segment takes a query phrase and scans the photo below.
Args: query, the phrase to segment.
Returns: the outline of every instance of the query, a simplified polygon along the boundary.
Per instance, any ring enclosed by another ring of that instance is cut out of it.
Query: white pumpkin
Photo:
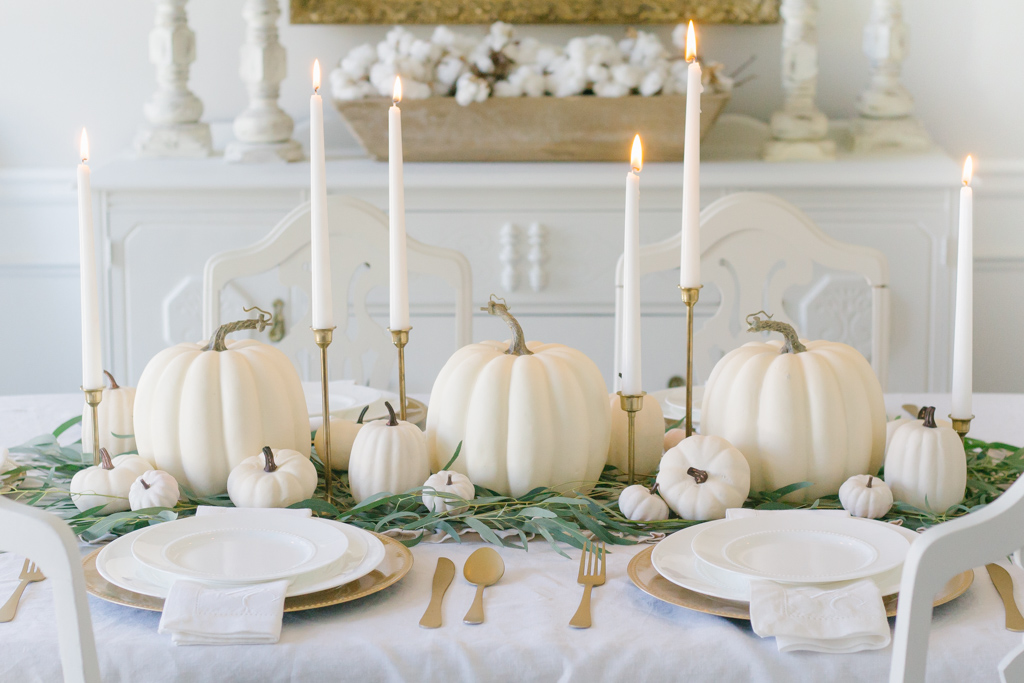
[[[131,485],[128,496],[131,511],[156,507],[173,508],[179,500],[180,492],[178,484],[174,477],[168,473],[160,470],[151,470],[140,475]]]
[[[341,418],[331,417],[330,422],[331,452],[331,469],[337,471],[347,470],[349,463],[352,445],[363,424],[363,420],[370,406],[366,405],[362,410],[356,421]],[[313,443],[317,453],[324,463],[325,444],[323,428],[316,430]]]
[[[423,484],[424,490],[421,495],[422,504],[431,512],[456,514],[466,510],[468,506],[462,505],[457,501],[436,495],[438,492],[454,495],[465,501],[472,501],[475,497],[475,488],[471,480],[464,474],[449,470],[442,470],[430,476]]]
[[[657,482],[651,489],[639,484],[628,486],[619,493],[618,502],[620,511],[626,518],[635,521],[657,521],[669,519],[669,507],[657,492],[658,486]]]
[[[635,472],[639,475],[647,475],[655,473],[662,455],[665,430],[665,420],[658,400],[648,397],[643,402],[642,409],[635,414],[635,443],[634,464]],[[610,403],[612,427],[607,463],[625,473],[628,469],[628,414],[621,407],[621,400],[619,394],[610,394]]]
[[[662,497],[681,518],[691,520],[707,520],[723,518],[727,509],[742,506],[750,492],[750,469],[744,455],[724,439],[714,436],[692,435],[664,454],[656,481]]]
[[[121,454],[136,451],[136,440],[134,436],[133,416],[136,388],[119,386],[110,372],[104,371],[111,387],[103,389],[97,415],[100,438],[100,446],[115,454]],[[89,449],[93,442],[91,409],[87,404],[83,406],[82,442]]]
[[[227,481],[228,495],[234,505],[240,508],[283,508],[312,497],[317,487],[318,475],[315,466],[305,454],[289,449],[273,449],[268,446],[263,448],[262,453],[245,459],[232,470]]]
[[[272,346],[251,340],[225,342],[224,335],[240,329],[263,329],[270,320],[262,313],[258,319],[222,325],[209,343],[182,343],[158,353],[147,365],[139,381],[135,404],[134,423],[139,454],[201,497],[225,493],[228,476],[232,469],[265,445],[298,451],[308,458],[310,453],[309,417],[299,376],[287,356]]]
[[[950,427],[938,426],[934,419],[934,407],[926,407],[924,419],[910,421],[895,431],[885,461],[885,481],[891,489],[895,500],[939,514],[963,500],[966,488],[967,471],[965,449],[957,433]]]
[[[841,484],[854,474],[877,473],[884,459],[886,424],[882,389],[870,365],[856,349],[844,344],[825,341],[801,342],[790,325],[753,315],[746,318],[751,332],[773,331],[785,334],[785,341],[751,342],[725,355],[715,366],[707,383],[702,406],[701,434],[724,437],[745,455],[750,465],[752,488],[756,491],[773,490],[798,482],[812,482],[811,486],[790,494],[786,500],[799,502],[837,493]]]
[[[685,429],[679,428],[674,428],[665,432],[663,439],[663,452],[667,451],[676,446],[686,437]]]
[[[888,452],[888,448],[897,429],[910,424],[916,424],[915,420],[901,417],[886,423],[886,452]],[[952,427],[951,422],[946,420],[935,420],[936,426]],[[919,412],[916,419],[919,420],[924,420],[924,407]]]
[[[0,478],[2,478],[7,472],[20,466],[10,458],[9,450],[6,448],[0,448]]]
[[[838,496],[843,508],[849,511],[851,515],[858,517],[876,519],[883,517],[891,508],[893,504],[893,493],[883,480],[871,475],[862,474],[850,477],[840,488]]]
[[[433,469],[440,469],[460,442],[464,445],[454,469],[467,474],[475,483],[505,495],[520,496],[540,486],[562,489],[587,488],[599,479],[608,455],[611,425],[607,388],[599,368],[580,351],[558,344],[526,343],[520,326],[504,304],[492,300],[485,310],[504,319],[514,334],[511,343],[492,341],[467,345],[455,352],[442,369],[433,386],[427,420],[427,440]]]
[[[388,421],[376,420],[365,425],[354,440],[349,466],[349,479],[352,495],[358,503],[380,492],[401,493],[420,486],[431,475],[424,433],[414,424],[398,420],[390,403],[385,401],[390,417]]]
[[[103,515],[130,510],[130,504],[128,498],[132,484],[140,475],[153,469],[148,461],[136,455],[130,454],[120,455],[112,459],[105,448],[100,449],[100,464],[83,469],[73,476],[69,486],[72,501],[81,512],[101,505],[105,506],[97,513]]]

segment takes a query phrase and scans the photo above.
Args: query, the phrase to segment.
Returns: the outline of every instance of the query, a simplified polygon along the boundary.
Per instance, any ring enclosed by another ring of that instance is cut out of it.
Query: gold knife
[[[456,569],[454,564],[450,559],[442,557],[438,561],[433,579],[432,594],[431,600],[419,624],[422,628],[439,628],[442,624],[442,601],[446,591],[455,576]]]
[[[1014,599],[1012,578],[1005,568],[999,565],[990,563],[986,565],[990,577],[1003,602],[1006,616],[1005,625],[1007,630],[1018,632],[1024,631],[1024,618],[1018,608]]]

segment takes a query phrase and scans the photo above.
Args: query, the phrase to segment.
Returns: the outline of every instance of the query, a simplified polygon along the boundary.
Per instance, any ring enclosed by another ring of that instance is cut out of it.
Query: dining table
[[[850,654],[779,653],[774,639],[755,636],[748,621],[709,615],[662,602],[637,588],[626,574],[629,561],[647,545],[609,546],[606,583],[593,589],[593,626],[587,630],[568,627],[584,590],[577,582],[580,550],[566,545],[561,554],[538,537],[526,549],[497,548],[505,564],[504,576],[484,592],[485,621],[477,626],[462,623],[476,591],[462,576],[466,559],[482,542],[423,542],[411,548],[415,565],[401,581],[378,593],[345,604],[285,614],[280,641],[272,645],[175,646],[168,635],[157,634],[160,614],[89,598],[103,681],[219,683],[262,681],[617,681],[887,681],[893,647]],[[933,610],[928,658],[928,681],[998,681],[997,662],[1021,642],[1021,635],[1005,629],[1002,603],[984,567],[978,567],[973,584],[962,596]],[[0,625],[0,681],[23,683],[61,680],[52,592],[45,581],[28,586],[15,620]],[[51,429],[82,410],[81,394],[0,397],[0,446],[14,446]],[[1024,394],[976,394],[971,437],[1024,446]],[[440,557],[452,559],[457,573],[444,599],[442,627],[428,630],[417,625],[430,599],[433,572]],[[900,413],[902,404],[935,405],[937,416],[949,413],[948,394],[887,394],[885,403],[891,416]],[[24,558],[0,554],[0,602],[15,589]],[[1002,559],[1014,578],[1017,603],[1024,605],[1024,571]],[[97,547],[82,543],[83,557]],[[78,438],[70,430],[61,440]]]

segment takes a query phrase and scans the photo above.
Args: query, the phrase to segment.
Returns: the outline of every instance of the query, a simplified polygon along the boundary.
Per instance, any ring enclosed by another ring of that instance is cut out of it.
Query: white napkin
[[[780,653],[802,650],[832,653],[847,653],[884,648],[890,643],[891,635],[880,590],[872,581],[866,579],[839,589],[827,590],[813,586],[785,585],[763,580],[751,580],[750,616],[753,631],[761,637],[775,636]]]
[[[308,508],[301,508],[297,509],[287,508],[239,508],[223,506],[207,506],[201,505],[197,507],[196,516],[207,516],[220,514],[242,512],[262,514],[286,514],[301,517],[310,517],[312,514],[312,510]]]
[[[823,515],[841,517],[850,517],[849,511],[843,509],[827,510],[761,510],[746,508],[730,508],[726,510],[726,520],[738,519],[771,514],[803,514],[812,513],[818,515]]]
[[[158,630],[160,634],[170,633],[175,645],[273,644],[279,641],[282,625],[284,601],[288,583],[284,580],[247,586],[212,586],[185,580],[178,580],[173,584],[165,601]]]

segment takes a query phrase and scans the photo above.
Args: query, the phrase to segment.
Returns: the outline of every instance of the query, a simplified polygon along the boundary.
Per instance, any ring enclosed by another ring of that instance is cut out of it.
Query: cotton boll
[[[640,32],[637,34],[636,44],[630,56],[631,63],[650,67],[659,62],[667,59],[667,53],[659,38],[654,33]]]
[[[578,95],[584,92],[588,86],[588,82],[584,74],[571,69],[567,69],[560,72],[548,75],[546,84],[547,90],[557,97],[564,97]]]
[[[420,81],[408,79],[403,79],[402,83],[403,99],[425,99],[431,96],[431,85]]]
[[[544,45],[539,47],[536,53],[535,63],[545,71],[550,71],[552,66],[559,60],[564,58],[562,50],[557,47]]]
[[[544,75],[532,70],[524,76],[521,81],[523,93],[529,97],[540,97],[544,95],[546,91],[546,81]]]
[[[466,70],[466,64],[462,59],[449,55],[441,59],[436,68],[436,77],[437,81],[448,87],[454,85],[457,80]]]
[[[595,83],[607,81],[611,79],[610,71],[607,67],[600,64],[592,64],[586,68],[586,75],[589,80]]]
[[[370,68],[369,80],[379,95],[386,96],[391,96],[393,93],[396,71],[393,64],[378,62]]]
[[[644,75],[644,71],[640,68],[636,66],[628,64],[619,64],[611,67],[611,77],[618,83],[629,89],[638,87]]]
[[[656,69],[646,74],[639,85],[639,91],[642,96],[651,96],[656,94],[663,89],[666,79],[666,73],[660,70]]]
[[[433,65],[440,59],[443,49],[441,46],[428,41],[417,39],[412,43],[409,53],[409,57],[414,60],[425,65]]]
[[[473,64],[481,73],[488,74],[493,73],[495,69],[495,65],[491,56],[488,52],[487,54],[477,54],[473,55],[472,60]]]
[[[386,42],[382,42],[378,44],[376,49],[378,62],[386,64],[393,64],[398,56],[398,53],[395,47]]]
[[[523,95],[522,83],[518,81],[508,80],[506,81],[499,81],[494,84],[493,93],[494,97],[519,97]]]
[[[505,51],[512,60],[518,64],[533,64],[537,62],[537,57],[542,45],[535,38],[529,37],[516,41],[506,47]]]
[[[377,59],[377,52],[373,45],[367,44],[363,44],[351,50],[340,62],[340,68],[354,81],[364,78],[368,75],[369,68]]]
[[[447,47],[453,44],[456,39],[456,34],[449,28],[443,25],[439,25],[434,30],[431,37],[431,42],[432,42],[443,47]]]
[[[345,71],[339,68],[331,71],[330,76],[331,91],[334,98],[340,100],[354,100],[361,99],[365,96],[364,91]],[[365,83],[365,81],[359,81],[359,83]]]
[[[674,46],[678,48],[681,52],[685,52],[687,36],[688,25],[684,23],[679,23],[673,30],[671,34],[671,39]]]
[[[630,88],[615,80],[607,80],[602,82],[594,84],[593,89],[596,95],[602,97],[622,97],[630,93]]]
[[[473,102],[483,102],[490,96],[490,87],[486,80],[471,73],[464,73],[458,80],[456,84],[456,101],[462,106],[467,106]]]
[[[491,25],[487,39],[491,48],[498,52],[510,43],[514,35],[514,28],[512,25],[499,21]]]
[[[565,54],[570,63],[582,69],[588,65],[589,61],[589,51],[588,46],[584,39],[579,37],[570,39],[565,49]]]

